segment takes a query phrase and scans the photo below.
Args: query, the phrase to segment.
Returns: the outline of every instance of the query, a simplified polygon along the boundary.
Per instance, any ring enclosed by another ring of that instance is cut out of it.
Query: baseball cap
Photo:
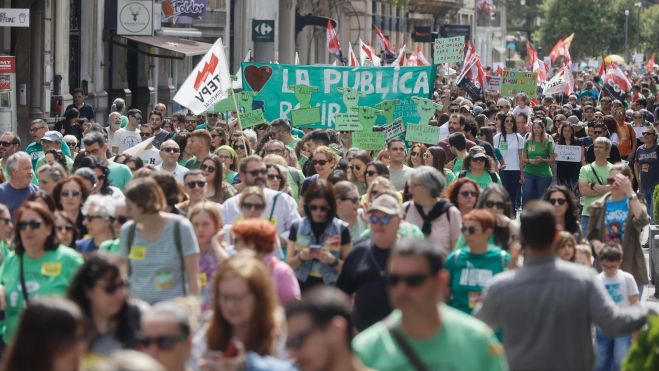
[[[487,156],[485,149],[481,146],[472,146],[474,147],[470,148],[468,154],[470,158],[488,157]]]
[[[474,105],[473,110],[474,115],[477,115],[483,112],[483,108],[479,106],[475,106]]]
[[[568,117],[567,120],[571,125],[581,125],[581,123],[577,117],[578,116],[572,115]]]
[[[42,139],[43,140],[50,142],[60,142],[63,138],[62,134],[61,133],[57,131],[51,130],[52,131],[47,131],[44,135]]]
[[[373,211],[380,211],[388,215],[395,216],[402,216],[403,214],[402,206],[398,199],[393,195],[384,193],[378,196],[371,204],[368,210],[369,213]]]

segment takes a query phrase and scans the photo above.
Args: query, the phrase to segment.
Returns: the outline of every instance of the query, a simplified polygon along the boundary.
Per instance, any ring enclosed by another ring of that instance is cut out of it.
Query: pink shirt
[[[270,255],[264,259],[264,262],[271,272],[274,285],[278,295],[281,305],[284,306],[293,301],[300,300],[301,294],[299,284],[293,270],[289,265]]]
[[[449,210],[431,223],[431,231],[430,235],[426,236],[426,240],[441,247],[445,256],[454,249],[453,241],[457,241],[460,235],[460,230],[462,223],[461,213],[456,207],[452,206]],[[421,228],[423,225],[423,219],[416,209],[416,208],[411,200],[403,205],[406,210],[406,215],[405,220],[409,223],[413,224]],[[450,214],[450,224],[449,219],[447,214]],[[424,210],[425,213],[431,210]]]

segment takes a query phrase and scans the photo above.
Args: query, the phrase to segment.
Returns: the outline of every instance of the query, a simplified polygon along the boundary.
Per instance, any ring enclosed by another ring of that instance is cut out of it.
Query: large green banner
[[[290,118],[294,126],[318,128],[334,128],[337,119],[341,128],[355,127],[358,131],[360,123],[363,130],[369,131],[371,125],[382,125],[393,122],[397,118],[401,118],[404,123],[418,123],[420,119],[417,109],[417,104],[411,97],[430,98],[433,90],[435,78],[435,66],[407,67],[380,67],[368,66],[358,67],[319,65],[287,65],[244,62],[242,67],[243,95],[250,95],[246,101],[247,107],[240,105],[246,111],[262,109],[266,120],[270,121],[285,117]],[[370,106],[373,110],[363,110]]]

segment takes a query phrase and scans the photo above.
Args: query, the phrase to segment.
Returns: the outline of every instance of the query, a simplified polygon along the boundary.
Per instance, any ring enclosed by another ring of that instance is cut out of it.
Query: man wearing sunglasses
[[[156,359],[168,371],[182,371],[186,370],[186,363],[191,354],[192,345],[191,332],[191,327],[189,321],[189,315],[185,309],[171,302],[160,302],[155,305],[142,316],[141,323],[141,332],[137,340],[138,349]]]
[[[659,183],[659,149],[657,145],[657,130],[652,126],[647,126],[643,128],[642,137],[643,144],[637,148],[634,164],[634,171],[639,184],[639,191],[646,197],[646,203],[651,220],[653,220],[653,203],[652,196],[655,188]]]
[[[391,250],[398,239],[398,232],[404,212],[401,204],[395,194],[384,193],[377,196],[369,208],[367,213],[369,226],[371,232],[370,237],[362,239],[354,245],[352,249],[345,259],[343,268],[335,285],[349,295],[354,295],[354,315],[355,325],[358,330],[362,331],[389,315],[392,310],[388,298],[385,273]]]
[[[11,132],[4,132],[0,138],[0,155],[1,161],[2,171],[5,176],[5,179],[8,179],[7,161],[10,156],[19,151],[20,147],[20,138],[15,134]]]
[[[383,371],[396,370],[505,370],[507,367],[503,349],[490,329],[483,323],[472,317],[444,304],[449,279],[448,272],[443,269],[442,250],[425,240],[406,239],[396,244],[391,253],[386,276],[390,301],[396,309],[391,315],[359,334],[353,341],[353,347],[364,364],[370,368]]]
[[[180,165],[178,162],[180,155],[180,148],[176,141],[169,139],[161,144],[159,155],[161,160],[161,164],[156,166],[156,171],[160,172],[163,171],[168,172],[174,176],[179,183],[183,183],[183,176],[190,170],[185,167]]]

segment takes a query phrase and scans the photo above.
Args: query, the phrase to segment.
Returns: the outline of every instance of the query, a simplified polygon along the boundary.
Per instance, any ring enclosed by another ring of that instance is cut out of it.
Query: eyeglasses
[[[282,180],[282,177],[280,175],[276,174],[267,174],[267,179],[272,181],[277,180]]]
[[[45,127],[41,126],[43,127],[38,127],[34,128],[36,127],[30,128],[29,132],[30,130],[31,134],[33,132],[35,132],[42,129],[46,129],[46,127]]]
[[[421,152],[416,151],[412,151],[410,154],[411,157],[418,157],[420,153]]]
[[[68,232],[73,231],[74,227],[73,225],[69,224],[65,225],[56,225],[55,228],[57,231],[64,232]]]
[[[114,219],[114,220],[121,225],[125,224],[128,220],[128,217],[124,216],[119,216]]]
[[[506,206],[506,203],[502,202],[486,201],[485,204],[486,208],[492,208],[496,207],[497,209],[504,210]]]
[[[318,160],[314,159],[313,161],[313,165],[315,166],[317,165],[324,166],[330,161],[326,160]]]
[[[27,221],[21,221],[17,223],[18,228],[21,232],[29,228],[33,230],[38,229],[42,226],[43,222],[38,220],[31,220]]]
[[[459,109],[451,109],[450,108],[449,113],[458,113],[459,111]]]
[[[70,198],[75,198],[80,197],[82,193],[78,191],[61,191],[61,197]]]
[[[374,176],[378,174],[376,171],[369,170],[369,171],[364,172],[365,176],[371,177]]]
[[[128,288],[130,284],[126,281],[121,281],[120,283],[116,283],[102,287],[106,294],[111,295],[123,288]]]
[[[0,141],[0,146],[5,147],[9,147],[15,144],[16,144],[18,143],[12,142]]]
[[[464,197],[478,197],[479,193],[480,192],[472,191],[461,191],[459,194]]]
[[[371,224],[375,224],[388,225],[391,221],[391,217],[387,215],[381,217],[377,217],[377,216],[372,215],[370,216],[369,217],[369,221]]]
[[[475,234],[478,230],[479,229],[474,226],[473,226],[465,227],[467,226],[462,226],[461,228],[461,232],[466,235],[467,234]]]
[[[316,329],[314,326],[294,336],[288,336],[286,340],[285,345],[286,349],[299,349],[310,335],[313,334]]]
[[[161,148],[161,151],[168,153],[178,153],[180,152],[179,148],[171,147],[163,148],[165,147]]]
[[[84,219],[91,222],[92,221],[95,219],[99,218],[100,219],[104,218],[104,216],[98,215],[84,215]]]
[[[206,184],[206,182],[204,181],[188,181],[190,182],[186,182],[186,186],[192,189],[197,188],[203,188]]]
[[[655,133],[653,132],[643,132],[642,135],[645,136],[655,135]]]
[[[153,337],[139,336],[137,340],[138,345],[143,348],[149,348],[153,343],[159,350],[170,350],[178,343],[187,340],[188,336],[183,334],[177,335],[168,335]]]
[[[145,138],[145,137],[149,137],[153,134],[149,133],[140,133],[140,137]]]
[[[357,172],[361,171],[361,166],[357,165],[351,165],[350,164],[349,169],[353,171],[359,171]]]
[[[200,168],[202,171],[206,171],[210,173],[214,173],[216,171],[216,167],[204,164],[203,163],[200,167]]]
[[[252,175],[250,176],[256,177],[266,175],[267,171],[267,169],[254,169],[256,170],[246,171],[246,173]]]
[[[310,211],[320,211],[325,213],[329,211],[330,209],[330,207],[326,205],[309,205],[308,207]]]
[[[252,203],[244,202],[241,204],[241,208],[247,209],[249,210],[260,211],[264,209],[265,207],[265,205],[261,203]]]
[[[279,148],[274,148],[276,149],[266,149],[265,152],[267,154],[281,154],[285,151],[284,150]]]
[[[414,287],[418,287],[422,285],[431,275],[425,274],[416,274],[402,275],[388,274],[386,278],[388,286],[394,287],[397,286],[400,282],[404,282],[406,286],[414,288]]]
[[[218,156],[221,161],[224,161],[231,160],[233,159],[229,156]]]
[[[359,202],[359,197],[355,196],[356,197],[340,197],[339,199],[343,201],[350,201],[354,204],[360,203]]]
[[[563,205],[568,201],[564,198],[552,198],[548,200],[552,205]]]

